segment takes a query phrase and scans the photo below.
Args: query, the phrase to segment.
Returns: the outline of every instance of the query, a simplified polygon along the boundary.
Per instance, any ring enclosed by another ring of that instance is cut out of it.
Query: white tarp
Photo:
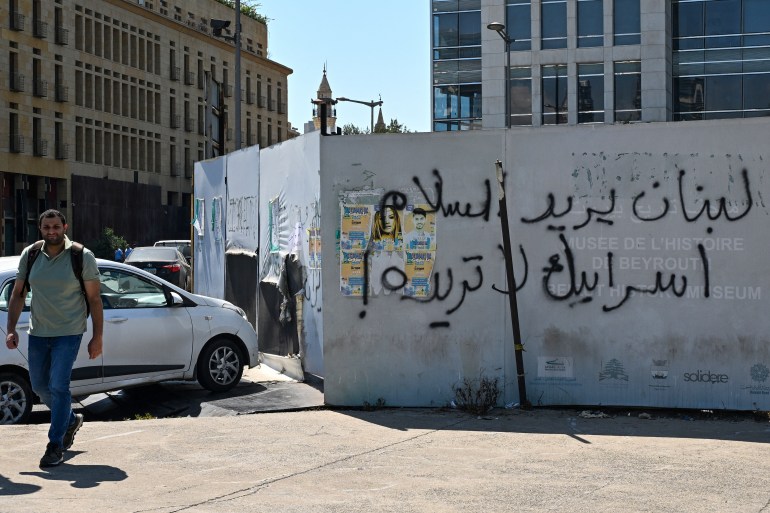
[[[225,236],[226,190],[225,181],[227,162],[225,156],[214,159],[195,163],[194,172],[194,197],[193,232],[195,253],[194,258],[194,293],[219,298],[225,298],[224,270],[225,266]]]
[[[255,254],[259,246],[259,183],[260,151],[258,146],[255,146],[227,155],[227,242],[226,247],[227,251],[237,250]]]

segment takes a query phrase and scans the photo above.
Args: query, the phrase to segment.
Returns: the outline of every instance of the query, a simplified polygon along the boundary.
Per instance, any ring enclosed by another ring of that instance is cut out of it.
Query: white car
[[[190,293],[135,267],[116,262],[97,259],[101,276],[101,293],[104,310],[103,356],[89,361],[87,347],[91,334],[91,319],[72,372],[71,389],[73,396],[81,396],[170,380],[197,380],[206,389],[216,392],[231,390],[240,380],[245,366],[255,367],[259,362],[257,335],[242,309],[226,301]],[[18,323],[19,348],[12,350],[0,345],[0,424],[14,424],[27,422],[35,398],[30,386],[27,359],[30,292]],[[0,257],[0,330],[4,341],[9,296],[12,292],[20,257]]]

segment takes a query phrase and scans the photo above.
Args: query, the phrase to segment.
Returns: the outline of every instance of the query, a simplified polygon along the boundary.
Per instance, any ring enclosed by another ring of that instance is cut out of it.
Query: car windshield
[[[142,247],[134,249],[126,260],[126,262],[139,261],[173,261],[177,260],[177,251],[175,247]]]

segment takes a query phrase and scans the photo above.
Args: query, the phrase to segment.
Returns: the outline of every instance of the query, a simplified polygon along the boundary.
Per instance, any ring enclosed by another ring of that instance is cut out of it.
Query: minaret
[[[381,106],[379,109],[378,119],[374,127],[374,132],[376,133],[380,133],[385,132],[386,128],[387,128],[383,118],[382,110]]]
[[[328,82],[326,74],[327,74],[326,65],[324,65],[323,76],[317,92],[317,99],[333,99],[332,91]],[[327,127],[328,133],[336,133],[336,108],[330,104],[327,107]],[[314,107],[313,112],[313,123],[315,130],[320,130],[321,125],[320,114],[320,107]]]

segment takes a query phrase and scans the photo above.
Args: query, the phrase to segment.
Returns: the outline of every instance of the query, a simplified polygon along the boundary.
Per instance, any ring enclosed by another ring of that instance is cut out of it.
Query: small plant
[[[133,415],[135,416],[130,420],[152,420],[158,418],[153,415],[154,414],[148,413],[141,414],[138,413]]]
[[[367,401],[364,401],[363,406],[364,411],[372,411],[386,407],[386,402],[384,398],[380,397],[376,401],[374,405],[373,405]]]
[[[460,409],[479,415],[484,414],[494,408],[500,395],[500,390],[498,384],[498,379],[491,379],[483,376],[478,379],[471,379],[465,378],[460,386],[455,387],[455,405]]]

